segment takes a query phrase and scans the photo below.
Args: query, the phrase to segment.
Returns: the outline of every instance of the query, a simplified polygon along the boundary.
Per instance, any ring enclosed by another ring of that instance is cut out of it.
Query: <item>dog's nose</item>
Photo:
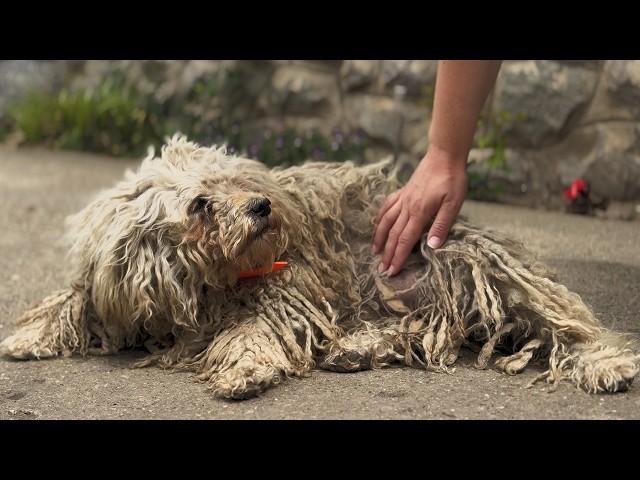
[[[269,199],[263,197],[263,198],[256,199],[251,202],[249,208],[250,212],[258,216],[262,217],[266,217],[271,213],[271,209],[270,205],[271,203]]]

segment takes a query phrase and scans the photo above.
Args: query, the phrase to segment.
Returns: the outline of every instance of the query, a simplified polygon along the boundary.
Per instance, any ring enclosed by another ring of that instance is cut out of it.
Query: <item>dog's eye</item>
[[[202,212],[208,207],[209,203],[209,202],[206,198],[202,197],[196,197],[192,202],[190,205],[188,210],[190,214],[194,214]]]

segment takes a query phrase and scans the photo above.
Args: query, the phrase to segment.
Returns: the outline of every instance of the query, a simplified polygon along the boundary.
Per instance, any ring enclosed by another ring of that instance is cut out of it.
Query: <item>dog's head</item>
[[[269,265],[283,254],[287,246],[292,223],[301,221],[290,200],[265,166],[256,161],[227,156],[223,149],[202,148],[181,137],[174,137],[162,150],[161,158],[147,157],[137,172],[129,172],[125,180],[107,192],[70,220],[70,234],[74,243],[72,255],[78,261],[85,288],[91,289],[92,299],[100,315],[114,315],[125,320],[146,319],[155,314],[167,313],[176,322],[192,323],[196,321],[198,305],[204,289],[224,289],[235,285],[239,271]]]

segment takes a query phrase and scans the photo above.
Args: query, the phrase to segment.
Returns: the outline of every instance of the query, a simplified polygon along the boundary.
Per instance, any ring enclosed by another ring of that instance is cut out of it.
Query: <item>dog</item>
[[[0,352],[15,359],[42,359],[59,355],[112,354],[124,349],[145,347],[150,353],[135,365],[191,371],[219,397],[240,399],[254,396],[290,377],[307,377],[315,367],[342,373],[399,364],[412,365],[432,371],[452,372],[462,346],[477,351],[476,366],[516,374],[535,361],[547,367],[535,380],[557,385],[564,379],[591,393],[625,391],[638,373],[640,358],[628,337],[605,329],[578,295],[569,291],[519,243],[499,233],[476,227],[460,216],[443,247],[432,251],[422,237],[401,273],[391,278],[375,270],[380,259],[369,250],[376,214],[384,198],[398,187],[389,160],[361,167],[352,163],[308,162],[303,165],[270,169],[255,160],[228,155],[223,147],[204,148],[177,134],[162,147],[159,158],[151,153],[116,186],[99,194],[86,208],[68,219],[72,280],[69,287],[50,296],[17,320],[18,330],[0,344]],[[257,268],[269,273],[274,261],[288,261],[287,269],[243,279],[243,272]]]

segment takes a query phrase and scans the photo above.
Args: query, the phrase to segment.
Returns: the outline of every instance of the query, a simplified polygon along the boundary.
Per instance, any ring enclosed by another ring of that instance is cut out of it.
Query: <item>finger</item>
[[[389,276],[393,276],[401,271],[413,248],[426,228],[426,221],[422,218],[415,216],[411,216],[404,229],[398,239],[394,254],[389,266],[388,273]]]
[[[427,245],[433,249],[436,249],[443,245],[447,238],[451,227],[453,224],[460,209],[457,203],[446,201],[443,202],[429,231]]]
[[[380,272],[387,270],[394,255],[398,239],[402,233],[409,219],[408,212],[404,209],[403,209],[397,219],[390,231],[387,239],[383,256],[381,263],[381,267]]]
[[[384,215],[397,201],[400,195],[400,189],[387,197],[383,205],[380,209],[376,217],[375,222],[377,225],[381,219]]]
[[[375,231],[373,246],[374,253],[379,253],[386,241],[389,231],[396,221],[401,211],[401,203],[398,202],[390,208],[382,218]]]

